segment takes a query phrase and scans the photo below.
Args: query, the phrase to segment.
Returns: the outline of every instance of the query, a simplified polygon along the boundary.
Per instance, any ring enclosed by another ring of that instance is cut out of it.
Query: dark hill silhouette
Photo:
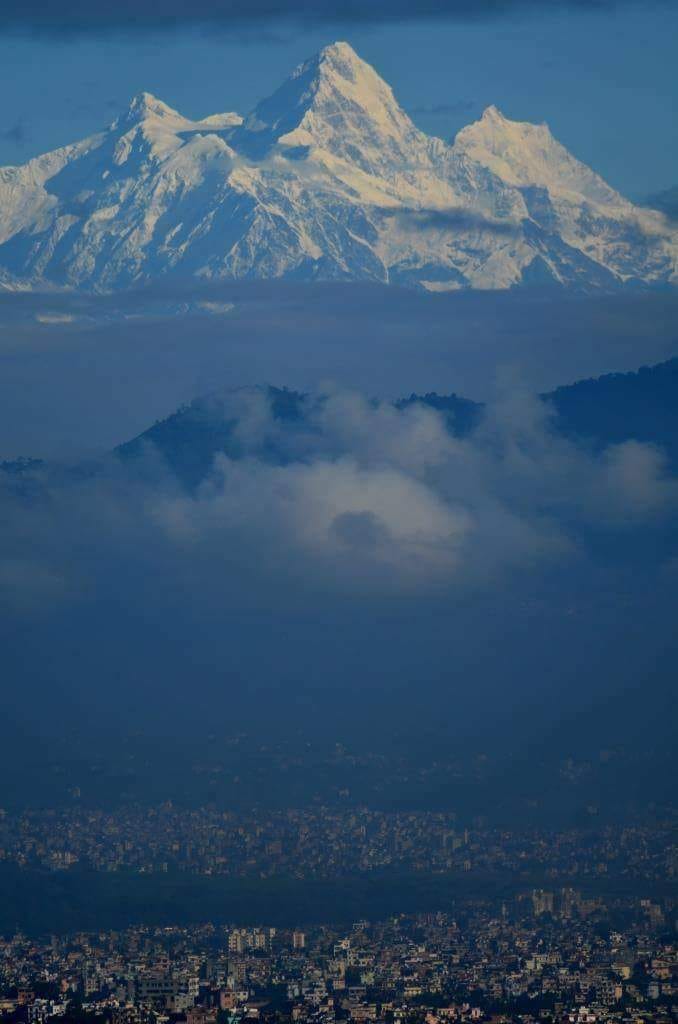
[[[569,436],[590,439],[600,446],[632,439],[642,442],[660,445],[667,453],[674,467],[678,466],[678,357],[651,367],[642,367],[635,373],[618,373],[581,381],[569,386],[561,387],[542,397],[553,405],[558,415],[558,427]]]
[[[615,373],[561,387],[540,397],[552,406],[556,414],[555,429],[567,436],[597,448],[629,440],[655,444],[666,451],[672,468],[678,468],[678,357],[666,362],[630,373]],[[217,396],[206,396],[195,400],[116,449],[116,454],[126,462],[132,462],[152,446],[186,487],[194,489],[209,472],[216,454],[222,452],[233,458],[241,457],[241,446],[235,430],[237,420],[230,406]],[[473,431],[482,417],[483,405],[453,394],[443,395],[431,392],[423,395],[413,394],[394,403],[399,410],[420,403],[444,414],[450,432],[462,438]],[[274,420],[296,423],[303,430],[309,397],[299,392],[273,386],[259,389],[269,397]],[[285,454],[271,441],[267,441],[260,456],[275,462],[285,461]]]

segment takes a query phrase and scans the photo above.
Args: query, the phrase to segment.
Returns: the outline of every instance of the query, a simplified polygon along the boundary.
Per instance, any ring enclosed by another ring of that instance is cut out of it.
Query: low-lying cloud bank
[[[595,693],[643,684],[675,661],[677,483],[659,449],[633,440],[592,451],[557,434],[547,405],[510,385],[465,437],[454,436],[441,413],[415,402],[400,409],[344,389],[301,401],[301,415],[273,416],[269,391],[253,389],[213,396],[206,430],[230,424],[231,441],[196,487],[187,488],[150,445],[132,457],[0,473],[0,641],[7,684],[0,698],[0,709],[13,736],[52,736],[78,724],[87,737],[135,732],[169,739],[244,728],[260,736],[305,728],[337,738],[443,731],[461,742],[512,742],[587,703]],[[174,444],[192,443],[179,429]]]
[[[477,427],[465,438],[453,437],[442,414],[417,403],[401,409],[341,389],[320,400],[305,398],[300,419],[276,419],[266,390],[249,389],[213,398],[215,422],[232,423],[238,458],[217,454],[211,472],[193,494],[187,494],[150,445],[133,464],[121,465],[115,458],[81,471],[50,469],[4,477],[1,587],[9,607],[48,611],[55,602],[88,600],[143,569],[145,592],[156,580],[161,602],[165,585],[228,606],[244,601],[268,609],[275,594],[299,604],[333,594],[368,600],[461,588],[498,587],[509,573],[590,557],[593,536],[603,534],[632,547],[634,534],[666,528],[678,509],[678,484],[659,448],[629,440],[595,454],[557,434],[545,403],[512,387],[484,413]]]

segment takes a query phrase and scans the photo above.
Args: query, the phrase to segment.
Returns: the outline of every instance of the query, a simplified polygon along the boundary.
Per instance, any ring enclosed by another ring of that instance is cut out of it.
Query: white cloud
[[[165,601],[171,593],[226,605],[243,600],[267,608],[277,601],[316,602],[340,594],[371,601],[444,590],[500,588],[513,571],[532,572],[588,555],[593,530],[628,536],[632,546],[634,531],[668,520],[678,506],[678,481],[668,476],[660,451],[632,441],[595,455],[555,434],[544,405],[512,386],[471,435],[461,440],[449,435],[442,414],[416,404],[401,411],[353,392],[337,391],[322,401],[307,398],[302,421],[274,419],[265,392],[254,389],[212,400],[214,415],[239,421],[235,433],[242,458],[217,457],[211,474],[195,495],[187,495],[171,478],[159,476],[158,460],[152,456],[130,476],[121,465],[84,478],[49,476],[31,499],[7,486],[2,501],[7,525],[0,543],[0,584],[20,595],[14,603],[28,609],[32,600],[45,605],[67,592],[84,601],[109,592],[130,601]]]

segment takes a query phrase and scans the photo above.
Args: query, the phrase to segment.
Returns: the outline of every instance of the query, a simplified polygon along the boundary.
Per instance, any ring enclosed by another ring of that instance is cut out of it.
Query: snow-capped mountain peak
[[[245,120],[242,131],[234,137],[234,145],[256,155],[262,155],[277,144],[289,148],[305,147],[323,150],[371,173],[389,161],[410,159],[409,144],[424,138],[397,102],[389,85],[346,42],[336,42],[297,67],[285,83],[268,98],[259,104]]]
[[[306,61],[245,119],[228,112],[193,121],[146,91],[134,97],[126,111],[103,132],[15,167],[0,169],[0,281],[1,287],[58,286],[111,289],[170,275],[205,279],[255,277],[336,278],[400,283],[437,291],[458,288],[503,288],[544,281],[580,288],[617,287],[627,282],[673,283],[677,280],[678,233],[662,214],[634,207],[557,141],[546,125],[512,121],[492,105],[450,145],[422,133],[399,105],[389,84],[345,42],[336,42]]]
[[[118,120],[119,124],[131,124],[151,118],[157,118],[173,120],[177,119],[182,121],[186,120],[178,112],[149,92],[143,91],[134,96],[130,102],[125,112]]]
[[[508,120],[495,104],[491,104],[486,107],[481,117],[480,121],[500,123],[505,122]]]
[[[132,98],[125,112],[113,122],[109,130],[111,139],[116,140],[113,161],[118,166],[127,163],[133,155],[140,160],[150,158],[162,160],[183,147],[186,141],[193,133],[230,131],[242,123],[242,118],[234,113],[215,114],[199,121],[192,121],[149,92],[141,92]]]
[[[508,183],[519,187],[540,186],[559,192],[570,192],[604,204],[618,204],[623,199],[588,167],[577,160],[555,139],[546,123],[536,124],[511,120],[492,104],[483,113],[479,120],[461,130],[454,141],[456,150],[481,163]]]
[[[137,94],[132,98],[126,109],[109,127],[112,133],[126,132],[140,125],[150,131],[155,130],[177,134],[195,131],[221,131],[234,128],[242,123],[242,117],[234,112],[214,114],[198,121],[191,120],[151,93],[145,91]]]

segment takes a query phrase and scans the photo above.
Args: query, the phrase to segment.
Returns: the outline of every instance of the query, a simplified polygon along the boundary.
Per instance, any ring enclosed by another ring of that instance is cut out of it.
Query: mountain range
[[[0,290],[60,288],[107,292],[157,281],[238,279],[353,280],[400,284],[432,291],[512,288],[523,285],[554,284],[580,290],[673,285],[678,279],[678,227],[667,213],[633,205],[571,154],[552,135],[548,126],[510,121],[493,105],[449,143],[421,132],[397,102],[389,85],[345,43],[338,41],[298,67],[284,84],[245,118],[230,112],[191,121],[149,93],[141,93],[106,130],[15,167],[0,168]]]

